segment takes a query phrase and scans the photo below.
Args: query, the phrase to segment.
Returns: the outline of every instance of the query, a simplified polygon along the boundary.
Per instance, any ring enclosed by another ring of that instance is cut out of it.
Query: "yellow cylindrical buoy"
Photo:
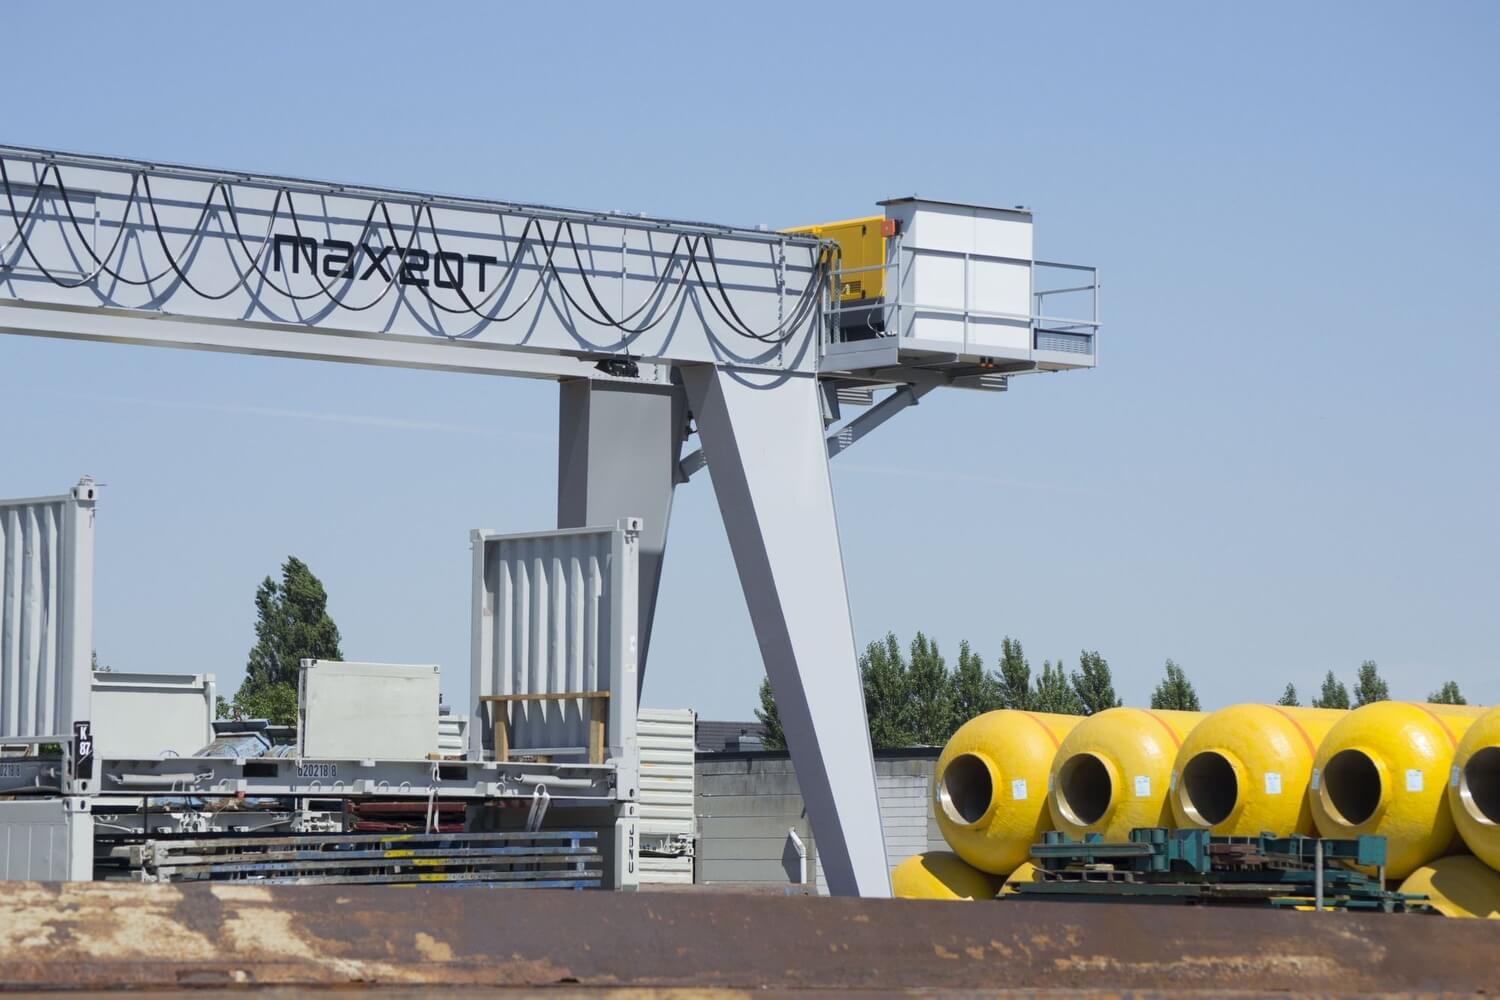
[[[1048,804],[1055,827],[1077,840],[1087,833],[1100,833],[1106,841],[1127,841],[1132,828],[1173,826],[1173,815],[1167,800],[1172,767],[1183,741],[1205,714],[1197,712],[1121,708],[1107,710],[1082,720],[1064,740],[1050,770]]]
[[[1468,707],[1381,701],[1356,708],[1333,726],[1319,748],[1308,788],[1316,828],[1323,837],[1350,838],[1362,834],[1385,836],[1387,843],[1387,878],[1402,879],[1426,862],[1450,853],[1456,842],[1456,829],[1445,791],[1457,743],[1482,710]]]
[[[1021,891],[1016,887],[1022,883],[1029,883],[1035,879],[1038,868],[1033,862],[1028,861],[1021,864],[1006,878],[999,890],[998,895],[1003,896],[1016,895]]]
[[[999,889],[1001,880],[970,866],[955,854],[948,852],[929,852],[912,856],[891,871],[893,896],[904,899],[952,900],[973,900],[994,898]]]
[[[933,809],[939,829],[949,846],[965,861],[984,872],[1005,876],[1028,859],[1030,847],[1052,828],[1046,804],[1046,783],[1049,768],[1062,740],[1081,721],[1078,717],[1000,709],[980,715],[961,726],[948,741],[934,768]]]
[[[1343,711],[1250,704],[1239,704],[1213,712],[1197,725],[1184,741],[1176,759],[1170,801],[1177,826],[1207,828],[1216,836],[1254,836],[1264,832],[1280,835],[1312,834],[1314,830],[1307,790],[1317,748],[1332,727],[1345,715]]]
[[[1500,870],[1500,706],[1485,712],[1471,725],[1458,744],[1450,774],[1447,795],[1452,814],[1463,841],[1474,854],[1492,868]]]
[[[1445,916],[1500,919],[1500,875],[1472,855],[1455,855],[1432,861],[1419,867],[1404,880],[1400,887],[1401,892],[1427,895],[1429,904]]]

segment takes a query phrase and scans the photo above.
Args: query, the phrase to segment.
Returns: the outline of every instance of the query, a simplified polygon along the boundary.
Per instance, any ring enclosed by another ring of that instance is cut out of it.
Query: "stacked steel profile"
[[[1401,891],[1428,895],[1440,913],[1500,918],[1500,709],[1384,701],[1344,711],[1240,703],[1210,714],[1117,707],[1086,718],[1012,710],[992,711],[969,721],[954,734],[936,763],[932,803],[937,825],[953,852],[931,852],[908,859],[892,872],[896,895],[910,898],[989,899],[1032,877],[1031,848],[1053,830],[1078,840],[1095,833],[1107,841],[1124,841],[1138,828],[1204,829],[1222,837],[1303,836],[1349,839],[1368,834],[1386,838],[1385,869],[1368,872],[1402,884]]]

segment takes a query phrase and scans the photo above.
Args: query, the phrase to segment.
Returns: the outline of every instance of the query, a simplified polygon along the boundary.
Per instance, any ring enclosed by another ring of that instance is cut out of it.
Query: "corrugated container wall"
[[[0,502],[0,641],[0,739],[69,735],[73,722],[88,719],[91,675],[93,534],[96,485],[85,476],[67,495]]]
[[[692,883],[696,825],[694,789],[696,715],[689,709],[641,709],[638,714],[637,732],[640,755],[639,816],[641,883]]]
[[[474,719],[470,752],[493,758],[495,718],[505,710],[511,714],[511,753],[545,752],[553,756],[576,756],[587,751],[590,705],[583,699],[520,701],[507,704],[484,703],[482,696],[609,692],[605,742],[610,757],[634,753],[637,685],[637,593],[639,518],[626,518],[616,526],[503,536],[484,531],[473,532],[474,579],[471,686]]]

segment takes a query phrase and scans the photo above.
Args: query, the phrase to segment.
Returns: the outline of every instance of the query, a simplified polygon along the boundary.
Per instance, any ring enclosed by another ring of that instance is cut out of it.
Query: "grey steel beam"
[[[908,407],[917,405],[920,399],[935,388],[930,385],[903,385],[869,409],[827,436],[828,458],[833,458]]]
[[[889,896],[890,888],[874,772],[844,573],[816,377],[791,375],[769,380],[706,365],[679,367],[708,461],[717,499],[830,889],[836,895]]]
[[[555,380],[600,376],[590,360],[539,351],[430,337],[372,336],[363,332],[236,320],[211,320],[162,314],[156,315],[91,306],[60,306],[35,303],[0,302],[0,333],[365,364]],[[639,362],[641,382],[666,381],[666,367]]]
[[[916,405],[920,398],[929,393],[937,385],[924,383],[898,386],[895,392],[836,430],[826,435],[827,457],[834,457],[908,407]],[[678,465],[679,481],[685,482],[706,465],[706,461],[703,449],[698,449],[683,458]],[[828,395],[825,390],[822,396],[825,414]],[[824,390],[830,383],[823,382]]]
[[[559,529],[616,523],[623,518],[638,517],[643,520],[639,551],[637,694],[643,686],[679,460],[686,429],[686,405],[682,387],[584,379],[564,381],[560,384],[557,513]]]

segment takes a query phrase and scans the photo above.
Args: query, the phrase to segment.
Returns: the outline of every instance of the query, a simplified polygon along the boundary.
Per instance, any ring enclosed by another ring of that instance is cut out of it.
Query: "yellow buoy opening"
[[[1381,771],[1369,754],[1359,749],[1344,749],[1332,756],[1323,770],[1320,792],[1324,807],[1335,821],[1350,827],[1357,827],[1372,819],[1380,805],[1384,792]]]
[[[1227,820],[1233,811],[1239,799],[1238,780],[1233,765],[1223,754],[1212,751],[1204,751],[1193,756],[1183,768],[1180,778],[1180,801],[1184,810],[1194,822],[1211,827]]]
[[[1460,786],[1460,797],[1465,809],[1473,819],[1482,824],[1495,825],[1500,824],[1500,746],[1488,746],[1478,750],[1469,759],[1462,772]]]
[[[941,784],[940,804],[948,818],[957,824],[972,825],[981,821],[989,811],[993,800],[994,790],[990,768],[984,760],[974,753],[965,753],[955,757],[945,768]]]
[[[1089,826],[1098,823],[1105,817],[1113,800],[1114,792],[1113,780],[1109,768],[1099,756],[1091,753],[1079,753],[1066,760],[1059,769],[1057,777],[1057,803],[1064,816],[1069,822],[1079,826]]]

